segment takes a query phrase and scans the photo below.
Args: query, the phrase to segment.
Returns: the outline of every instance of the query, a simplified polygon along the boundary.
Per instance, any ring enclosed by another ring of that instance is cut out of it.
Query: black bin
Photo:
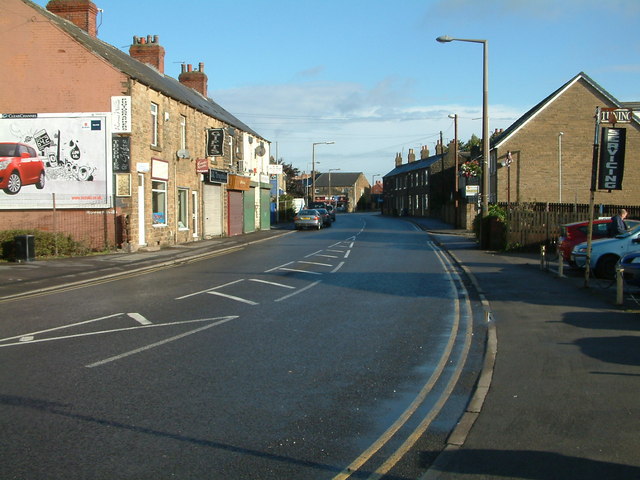
[[[35,235],[19,235],[14,238],[15,242],[16,258],[17,261],[33,261],[35,258]]]

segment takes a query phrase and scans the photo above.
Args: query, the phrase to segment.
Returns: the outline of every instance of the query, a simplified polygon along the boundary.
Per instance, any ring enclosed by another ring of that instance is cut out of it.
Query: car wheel
[[[20,175],[16,172],[12,172],[8,178],[7,187],[3,190],[8,194],[13,195],[17,194],[20,190],[22,185]]]
[[[36,184],[36,188],[39,189],[43,189],[45,185],[45,173],[43,170],[40,174],[39,180]]]
[[[605,255],[599,259],[595,267],[594,272],[596,277],[604,279],[609,279],[611,280],[615,278],[616,271],[615,273],[616,266],[619,260],[619,257],[615,255]]]

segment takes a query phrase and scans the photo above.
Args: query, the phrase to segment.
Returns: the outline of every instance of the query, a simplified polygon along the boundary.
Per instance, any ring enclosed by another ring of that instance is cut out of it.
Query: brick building
[[[0,6],[0,18],[21,28],[1,29],[0,69],[8,73],[0,91],[0,142],[34,142],[45,124],[48,142],[38,145],[42,157],[48,156],[45,188],[38,192],[28,186],[13,196],[0,191],[0,219],[4,229],[23,228],[64,231],[97,247],[118,244],[133,250],[177,244],[214,236],[231,235],[270,227],[268,174],[269,142],[207,96],[207,77],[202,62],[196,68],[184,64],[177,80],[164,73],[164,50],[157,36],[134,37],[128,54],[96,38],[96,5],[89,0],[51,0],[44,9],[28,0],[3,0]],[[66,131],[67,125],[81,124],[77,129]]]
[[[366,208],[369,193],[370,185],[365,175],[361,172],[329,172],[320,174],[315,181],[315,193],[313,201],[329,202],[330,200],[337,205],[339,210],[352,212],[359,208]]]
[[[535,106],[509,127],[492,140],[491,165],[491,202],[500,202],[589,203],[595,124],[596,107],[614,108],[627,108],[631,106],[618,101],[584,73],[580,73]],[[595,202],[611,205],[640,205],[640,125],[636,116],[630,123],[615,125],[626,128],[626,155],[622,190],[597,190]],[[603,122],[602,127],[612,126]]]

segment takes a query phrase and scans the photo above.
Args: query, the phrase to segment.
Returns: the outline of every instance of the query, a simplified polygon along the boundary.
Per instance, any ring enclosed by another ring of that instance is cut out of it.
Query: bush
[[[0,231],[0,245],[2,246],[1,259],[8,261],[16,261],[17,255],[15,237],[21,235],[33,235],[34,239],[35,257],[42,258],[58,256],[82,256],[86,255],[90,252],[90,248],[81,242],[75,241],[70,235],[34,230],[7,230],[5,231]]]

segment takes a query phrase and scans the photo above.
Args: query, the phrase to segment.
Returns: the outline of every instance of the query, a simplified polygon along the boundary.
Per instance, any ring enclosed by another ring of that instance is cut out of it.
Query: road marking
[[[329,273],[334,273],[336,272],[343,266],[345,262],[341,262]]]
[[[148,325],[152,324],[152,323],[139,313],[128,313],[127,315],[142,325]]]
[[[82,333],[41,339],[33,340],[27,343],[22,342],[2,344],[0,348],[14,346],[49,342],[54,341],[70,339],[113,333],[160,327],[171,326],[215,320],[219,318],[227,319],[232,317],[217,317],[215,318],[209,318],[183,321],[179,321],[159,324],[143,325],[129,327],[125,327],[116,329]]]
[[[329,258],[337,258],[339,257],[335,255],[321,254],[317,254],[317,256]]]
[[[317,262],[303,261],[299,261],[298,263],[313,265],[321,266],[325,266],[330,267],[334,265],[330,264],[329,264]]]
[[[326,251],[334,253],[344,253],[344,250],[327,249]]]
[[[321,275],[321,273],[317,272],[310,271],[299,269],[285,268],[283,268],[280,270],[294,272],[311,274],[316,275]]]
[[[317,251],[312,253],[305,256],[304,258],[308,258],[318,254],[324,250],[319,250]]]
[[[231,295],[220,292],[214,291],[212,290],[205,293],[212,295],[216,295],[222,297],[251,305],[258,305],[258,303],[244,298]]]
[[[250,281],[267,284],[284,288],[293,289],[295,289],[295,287],[288,285],[283,284],[270,281],[267,281],[259,279],[249,279],[249,281]]]
[[[459,293],[454,298],[454,322],[451,328],[447,344],[438,364],[429,379],[412,402],[391,426],[366,450],[339,474],[335,476],[332,480],[345,480],[352,475],[378,452],[407,422],[416,412],[440,378],[449,363],[460,327],[461,315]],[[464,294],[466,309],[469,313],[466,317],[467,322],[464,349],[456,370],[448,382],[446,390],[440,395],[436,404],[413,432],[391,456],[368,478],[372,480],[381,478],[406,454],[428,427],[433,419],[440,412],[458,380],[470,346],[471,334],[471,308],[467,290],[462,286]],[[459,292],[453,277],[457,275],[440,249],[435,249],[436,254],[444,268],[454,292]]]
[[[189,294],[179,297],[175,298],[175,300],[179,300],[191,297],[197,295],[210,292],[217,289],[226,287],[244,281],[244,279],[241,279],[234,281],[215,287],[200,291]]]
[[[140,353],[151,349],[183,338],[188,336],[225,323],[237,318],[239,316],[228,316],[205,326],[174,336],[161,341],[153,343],[143,347],[127,352],[87,365],[85,366],[88,368],[92,368],[116,361],[138,353]],[[202,319],[197,321],[217,320],[214,318],[209,319]],[[187,322],[178,322],[182,324]]]
[[[350,254],[351,250],[348,250],[346,253],[345,251],[344,258],[348,258]]]
[[[315,286],[322,282],[319,280],[317,281],[312,283],[298,290],[280,298],[274,300],[275,302],[279,302],[287,299],[305,291]]]
[[[292,261],[279,266],[273,268],[265,271],[264,273],[269,273],[277,270],[281,268],[289,265],[295,262]]]
[[[24,338],[33,337],[40,334],[47,333],[55,331],[69,328],[82,325],[99,321],[106,319],[113,318],[124,314],[122,313],[116,313],[114,314],[97,318],[62,326],[49,329],[32,332],[2,339],[0,339],[0,343],[6,341]]]

